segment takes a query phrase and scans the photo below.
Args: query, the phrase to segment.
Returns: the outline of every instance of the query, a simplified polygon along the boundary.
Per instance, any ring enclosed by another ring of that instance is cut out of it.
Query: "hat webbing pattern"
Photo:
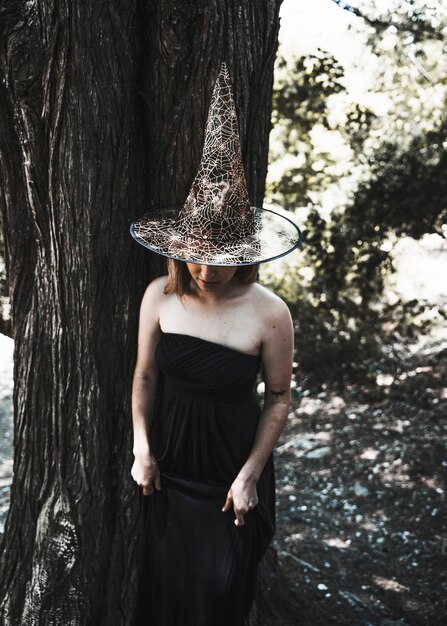
[[[255,233],[242,160],[237,117],[229,73],[226,63],[222,64],[213,92],[207,120],[204,145],[199,168],[179,217],[182,226],[189,236],[211,241],[230,242]]]
[[[170,258],[202,264],[235,266],[262,263],[288,254],[301,243],[301,232],[291,220],[273,211],[250,206],[244,170],[242,162],[238,125],[229,72],[226,63],[222,64],[213,92],[207,120],[203,150],[200,164],[187,198],[182,208],[171,207],[153,210],[143,216],[131,226],[131,234],[138,242],[152,251]]]

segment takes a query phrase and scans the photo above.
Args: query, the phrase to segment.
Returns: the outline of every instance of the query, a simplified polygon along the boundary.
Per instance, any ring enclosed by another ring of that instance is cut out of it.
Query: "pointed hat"
[[[202,264],[236,266],[261,263],[286,255],[301,243],[301,231],[291,220],[273,211],[250,206],[241,153],[237,119],[228,67],[223,62],[214,89],[208,114],[202,158],[187,199],[181,208],[166,208],[151,211],[132,224],[131,233],[138,243],[159,254],[183,261]]]

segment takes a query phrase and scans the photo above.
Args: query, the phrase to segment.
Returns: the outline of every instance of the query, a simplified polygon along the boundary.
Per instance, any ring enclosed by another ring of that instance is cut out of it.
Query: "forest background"
[[[303,227],[305,241],[301,250],[282,261],[262,268],[261,279],[288,302],[296,321],[296,377],[294,381],[294,415],[281,443],[279,507],[282,516],[277,545],[301,605],[319,599],[321,614],[312,621],[321,624],[335,610],[343,624],[388,619],[401,623],[443,623],[445,582],[436,553],[445,554],[446,536],[440,517],[444,502],[442,482],[447,466],[442,424],[447,400],[445,377],[447,347],[446,316],[447,290],[447,116],[447,3],[426,0],[343,2],[285,0],[282,7],[281,45],[276,66],[270,156],[266,203],[289,212]],[[6,379],[11,343],[2,337],[1,460],[2,525],[5,520],[12,467],[11,381]],[[337,528],[344,544],[328,544],[316,494],[332,482],[340,492],[345,521]],[[349,577],[356,554],[370,554],[365,579],[347,590],[332,580],[327,549],[338,550]],[[301,468],[311,465],[320,483],[301,485],[300,497],[290,490],[290,463]],[[7,276],[0,257],[1,331],[9,335]],[[340,457],[328,443],[337,433],[339,442],[356,440],[350,466],[340,467]],[[387,502],[396,501],[396,489],[415,526],[411,528],[387,510]],[[376,477],[387,472],[393,477],[381,480],[387,492],[378,507],[379,491],[373,486]],[[417,485],[419,502],[409,495]],[[388,553],[382,549],[389,539]]]
[[[394,340],[424,334],[433,323],[442,323],[447,289],[443,275],[447,265],[442,251],[446,235],[446,124],[445,113],[447,62],[445,47],[446,3],[414,0],[385,2],[377,0],[351,4],[322,0],[310,3],[287,0],[282,4],[281,46],[276,66],[273,120],[266,202],[292,212],[306,234],[306,245],[280,265],[276,263],[263,267],[262,280],[276,289],[295,309],[299,308],[298,362],[315,382],[367,374],[369,359],[381,355],[385,343],[391,352]],[[8,291],[4,259],[4,246],[0,231],[0,324],[4,334],[8,333]],[[418,272],[410,286],[406,268],[399,284],[393,275],[401,255]],[[431,249],[439,264],[420,267],[425,251]],[[412,247],[409,239],[423,243]]]
[[[444,324],[447,289],[445,278],[446,196],[446,126],[445,113],[447,58],[445,52],[446,6],[441,2],[364,2],[353,4],[318,1],[309,10],[309,3],[289,3],[290,19],[285,19],[290,35],[284,32],[282,55],[277,62],[274,116],[267,195],[272,202],[294,212],[300,223],[305,223],[306,243],[301,254],[287,258],[280,273],[273,264],[266,277],[296,310],[301,330],[297,335],[298,359],[301,370],[309,371],[314,381],[368,376],[371,358],[391,356],[404,339],[424,335],[431,324]],[[302,23],[312,12],[315,27],[293,37],[293,23]],[[431,250],[438,263],[424,266],[424,250]]]

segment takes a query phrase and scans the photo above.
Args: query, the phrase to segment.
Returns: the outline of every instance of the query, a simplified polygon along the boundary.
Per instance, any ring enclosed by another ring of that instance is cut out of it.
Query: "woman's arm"
[[[290,385],[292,373],[293,351],[293,323],[288,309],[282,301],[276,301],[273,314],[267,322],[262,344],[262,354],[265,388],[264,405],[252,450],[230,489],[223,510],[229,510],[232,504],[236,516],[235,523],[238,527],[244,524],[244,515],[258,503],[256,484],[266,463],[274,448],[287,420],[290,403]]]
[[[132,390],[133,451],[135,459],[131,472],[134,479],[143,489],[143,494],[148,495],[155,489],[161,489],[160,477],[156,461],[151,452],[150,443],[150,429],[153,417],[153,412],[158,375],[155,359],[155,349],[160,336],[159,319],[159,306],[163,291],[164,279],[156,279],[148,287],[143,298],[140,311],[137,360],[134,372]]]

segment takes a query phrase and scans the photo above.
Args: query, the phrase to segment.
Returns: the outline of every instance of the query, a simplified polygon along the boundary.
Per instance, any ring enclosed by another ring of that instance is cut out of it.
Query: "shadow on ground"
[[[304,622],[297,613],[296,624],[323,625],[331,624],[356,625],[439,625],[447,623],[447,535],[445,523],[445,481],[447,470],[445,429],[447,410],[447,349],[439,344],[410,357],[393,372],[378,375],[376,386],[353,387],[338,395],[327,390],[314,396],[297,386],[293,413],[277,450],[278,514],[278,530],[275,542],[288,582],[306,613]]]

